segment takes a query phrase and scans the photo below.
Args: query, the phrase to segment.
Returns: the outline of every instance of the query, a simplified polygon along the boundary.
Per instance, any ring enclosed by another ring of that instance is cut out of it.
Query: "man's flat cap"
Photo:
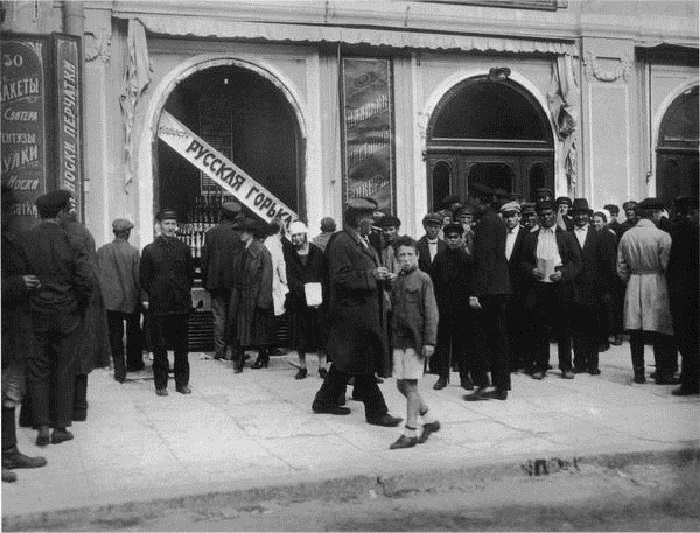
[[[508,202],[502,206],[500,210],[502,213],[517,212],[519,213],[521,210],[521,205],[516,202]]]
[[[639,203],[637,207],[642,210],[647,210],[651,211],[664,210],[665,206],[663,202],[658,198],[652,197],[650,198],[646,198]]]
[[[469,215],[473,216],[475,210],[472,205],[465,205],[459,207],[454,210],[453,215],[454,220],[463,216]]]
[[[541,197],[545,196],[549,198],[553,198],[553,192],[551,189],[547,188],[540,188],[536,189],[536,197]]]
[[[163,209],[158,213],[157,218],[159,221],[163,221],[169,219],[177,220],[177,214],[175,210],[169,209]]]
[[[394,226],[398,228],[401,224],[400,220],[398,217],[391,215],[387,215],[379,219],[379,226],[382,227]]]
[[[438,213],[428,213],[423,217],[422,222],[423,225],[432,224],[442,225],[443,220]]]
[[[565,196],[561,196],[556,199],[556,204],[558,205],[565,204],[569,206],[571,209],[572,205],[572,201],[571,198]]]
[[[130,220],[123,218],[119,218],[112,221],[112,226],[113,232],[121,232],[130,230],[135,226]]]
[[[619,213],[619,209],[617,205],[613,204],[605,204],[602,208],[606,210],[611,214],[615,215]]]
[[[536,212],[536,207],[535,203],[529,202],[521,204],[521,213],[524,214],[535,214]]]
[[[637,207],[638,203],[638,202],[631,200],[622,204],[624,205],[622,206],[624,211],[633,210]]]
[[[573,200],[572,212],[586,212],[590,215],[593,213],[589,206],[588,202],[586,198],[577,198]]]
[[[222,209],[227,212],[236,214],[241,212],[242,210],[242,206],[240,203],[236,202],[227,202],[222,204]]]
[[[356,197],[358,198],[353,198],[348,201],[346,207],[348,210],[365,211],[376,211],[378,207],[377,203],[374,199],[366,197]]]
[[[543,200],[545,201],[541,201],[536,204],[536,210],[538,213],[544,210],[549,210],[547,209],[556,210],[556,206],[554,202],[547,200]]]
[[[464,229],[462,225],[458,223],[454,222],[446,224],[443,228],[443,235],[447,235],[451,233],[458,233],[463,236],[464,230]]]
[[[61,190],[55,190],[41,196],[36,199],[36,205],[39,210],[50,210],[61,209],[69,203],[72,194],[69,191],[60,189]]]

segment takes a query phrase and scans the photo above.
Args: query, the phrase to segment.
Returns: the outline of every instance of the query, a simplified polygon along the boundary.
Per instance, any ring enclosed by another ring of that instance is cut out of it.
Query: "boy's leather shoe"
[[[442,377],[441,376],[435,384],[434,383],[433,389],[438,391],[443,389],[447,386],[449,382],[447,378]]]
[[[406,435],[402,434],[399,439],[390,445],[390,449],[400,449],[411,448],[415,446],[419,441],[418,437],[407,437]]]
[[[159,388],[161,389],[156,389],[155,393],[159,396],[168,396],[168,393],[167,389],[163,388]]]
[[[191,394],[191,390],[187,385],[183,385],[181,386],[176,386],[176,392],[183,394]]]
[[[432,433],[436,433],[440,430],[441,426],[439,421],[432,421],[434,422],[425,423],[422,430],[421,434],[418,438],[418,443],[425,443],[429,437]]]
[[[384,427],[394,427],[398,426],[403,419],[394,417],[388,413],[378,418],[368,419],[367,418],[367,422],[371,425],[379,426]]]

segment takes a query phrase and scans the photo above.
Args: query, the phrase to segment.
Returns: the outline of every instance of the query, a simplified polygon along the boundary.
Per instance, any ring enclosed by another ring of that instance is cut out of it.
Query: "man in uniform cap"
[[[441,200],[440,205],[441,208],[446,210],[453,211],[461,204],[461,198],[457,195],[451,194],[446,196]]]
[[[243,215],[241,203],[236,202],[227,202],[222,205],[221,220],[217,225],[205,233],[201,259],[202,285],[210,293],[212,313],[214,318],[214,331],[215,359],[229,359],[233,357],[227,353],[227,347],[230,343],[227,326],[228,322],[229,306],[234,273],[232,268],[234,256],[243,245],[238,231],[235,226],[237,221],[241,220]]]
[[[514,371],[520,369],[530,369],[532,362],[529,356],[526,323],[524,319],[524,292],[530,279],[523,277],[520,271],[520,257],[527,229],[520,225],[521,215],[521,206],[516,202],[508,202],[501,207],[501,213],[507,229],[505,254],[508,264],[512,293],[507,305],[507,323],[510,345],[510,369]]]
[[[365,199],[355,199],[348,204],[344,218],[344,228],[329,242],[326,252],[329,276],[329,326],[327,348],[328,357],[332,362],[329,372],[315,398],[312,406],[314,413],[349,414],[350,410],[339,405],[339,398],[343,395],[350,376],[354,376],[356,396],[363,401],[366,421],[373,425],[396,427],[401,420],[390,415],[383,396],[376,382],[375,373],[385,374],[390,362],[386,338],[386,326],[382,321],[380,283],[387,278],[388,270],[381,266],[376,252],[371,246],[367,237],[367,229],[371,224],[376,204]]]
[[[143,303],[150,316],[149,322],[154,356],[153,363],[154,383],[157,396],[167,396],[168,373],[169,367],[167,352],[169,344],[174,348],[174,368],[176,391],[183,394],[190,394],[189,382],[190,372],[188,358],[188,319],[192,304],[190,291],[194,281],[194,264],[189,247],[176,236],[177,222],[175,210],[164,209],[158,215],[162,232],[153,242],[144,248],[140,261],[140,284],[148,299]]]
[[[28,368],[30,401],[33,413],[32,424],[39,429],[36,441],[37,445],[43,447],[49,444],[49,425],[55,427],[50,441],[57,443],[73,439],[73,434],[68,431],[73,415],[76,373],[81,363],[76,347],[80,345],[79,338],[82,319],[89,302],[96,275],[85,250],[80,243],[66,233],[60,224],[70,209],[70,192],[63,190],[56,190],[37,198],[36,203],[41,222],[28,232],[24,241],[28,271],[36,275],[42,285],[31,293],[30,306],[37,348],[30,358]]]
[[[630,200],[630,201],[623,203],[623,210],[625,214],[626,219],[620,226],[619,230],[618,239],[621,239],[623,234],[631,228],[635,226],[638,220],[637,209],[638,203],[635,201]]]
[[[674,222],[671,228],[672,246],[666,277],[668,285],[675,338],[681,357],[680,387],[672,392],[675,395],[699,394],[700,390],[700,326],[698,313],[700,292],[699,282],[700,278],[700,228],[698,222],[698,199],[686,196],[675,198],[674,205],[675,212]]]
[[[575,224],[574,234],[580,246],[582,263],[581,270],[575,281],[578,299],[573,302],[572,325],[574,361],[574,373],[588,372],[593,375],[599,374],[599,341],[598,324],[595,318],[604,294],[610,294],[612,288],[604,285],[610,278],[605,275],[605,266],[608,255],[601,233],[595,231],[590,222],[592,214],[586,198],[576,198],[573,202],[573,216]]]
[[[114,378],[120,383],[124,383],[128,371],[138,371],[144,368],[141,352],[140,337],[140,308],[141,300],[139,280],[139,267],[140,257],[139,250],[128,242],[134,224],[129,219],[119,218],[113,221],[112,226],[115,240],[98,248],[97,257],[99,279],[105,304],[114,372]],[[123,337],[126,325],[126,360],[125,358]]]
[[[674,366],[673,327],[665,272],[668,266],[671,250],[671,235],[657,228],[652,220],[657,212],[663,209],[663,204],[656,198],[646,198],[636,207],[639,218],[636,224],[623,234],[618,249],[617,269],[619,277],[627,284],[623,309],[624,317],[624,329],[630,332],[630,346],[634,377],[634,382],[640,384],[645,382],[644,363],[644,346],[647,339],[652,341],[656,363],[656,384],[669,384],[678,383],[673,379]]]
[[[536,204],[531,202],[526,202],[521,205],[521,223],[524,228],[528,231],[537,231],[539,228],[539,223],[537,217],[536,209],[535,208]]]
[[[10,225],[13,207],[16,202],[12,189],[7,184],[2,184],[2,247],[0,257],[2,264],[2,329],[1,333],[2,349],[0,353],[2,360],[2,482],[16,482],[14,469],[43,467],[48,463],[44,457],[30,457],[21,453],[17,445],[15,409],[21,403],[25,387],[27,362],[34,349],[34,336],[29,306],[30,293],[40,288],[40,281],[36,275],[30,273],[20,239],[11,230]]]
[[[611,229],[617,235],[620,228],[620,224],[617,218],[619,214],[619,209],[617,205],[613,204],[604,204],[603,209],[608,211],[610,215],[607,225],[609,229]]]
[[[574,281],[581,269],[581,258],[579,245],[571,232],[562,231],[556,224],[557,209],[552,201],[544,201],[537,204],[537,211],[540,223],[539,229],[526,234],[521,257],[521,267],[522,275],[531,277],[525,304],[531,324],[531,331],[535,365],[533,379],[544,379],[547,370],[550,350],[549,326],[553,327],[558,343],[559,367],[563,379],[573,379],[572,357],[570,333],[570,322],[571,304],[575,295]]]
[[[444,240],[440,239],[439,234],[443,222],[440,216],[436,213],[427,213],[422,220],[422,224],[425,230],[425,235],[418,240],[419,264],[419,269],[429,275],[431,274],[431,266],[434,259],[438,253],[447,248]]]
[[[474,234],[473,228],[474,222],[474,205],[466,204],[455,209],[453,216],[454,222],[461,224],[463,228],[462,247],[466,252],[471,254],[473,252]]]

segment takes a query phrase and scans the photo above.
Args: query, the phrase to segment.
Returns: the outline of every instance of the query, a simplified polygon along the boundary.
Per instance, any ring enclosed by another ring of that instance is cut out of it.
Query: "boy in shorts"
[[[410,448],[426,441],[430,434],[439,431],[440,423],[429,416],[427,405],[420,395],[418,389],[418,381],[423,375],[426,359],[432,356],[436,341],[438,318],[438,312],[431,279],[428,275],[418,269],[418,243],[408,236],[397,239],[397,249],[399,264],[401,270],[396,280],[392,284],[391,298],[392,306],[392,333],[394,369],[393,374],[397,381],[398,390],[407,398],[407,414],[405,430],[396,442],[391,444],[390,449]],[[419,433],[419,418],[423,419],[423,431]]]

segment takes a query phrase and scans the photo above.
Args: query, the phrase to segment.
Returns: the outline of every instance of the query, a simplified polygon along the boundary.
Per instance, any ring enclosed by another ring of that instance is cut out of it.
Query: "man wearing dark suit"
[[[525,278],[521,275],[519,261],[527,230],[520,225],[520,205],[516,202],[508,202],[501,207],[501,212],[507,229],[505,254],[508,265],[512,293],[507,306],[507,322],[510,344],[510,365],[511,371],[522,369],[529,369],[532,365],[532,358],[528,356],[528,348],[527,333],[524,309],[524,290],[529,282],[529,278]]]
[[[344,228],[330,240],[326,249],[329,281],[329,329],[326,350],[332,364],[320,390],[316,394],[312,406],[314,413],[343,415],[349,414],[350,410],[338,404],[350,377],[355,376],[355,391],[364,404],[366,420],[369,424],[394,428],[401,420],[390,415],[383,396],[373,375],[387,366],[386,331],[381,320],[379,282],[387,279],[387,269],[380,266],[379,258],[369,242],[367,230],[377,203],[366,199],[358,198],[351,201],[346,212]]]
[[[508,264],[505,253],[507,232],[505,224],[496,212],[500,206],[495,194],[484,191],[481,196],[487,201],[482,207],[482,215],[474,230],[474,279],[469,304],[471,309],[481,309],[480,326],[483,346],[481,362],[482,373],[490,370],[492,383],[495,387],[495,391],[485,394],[482,389],[465,398],[472,400],[483,399],[506,400],[511,387],[508,338],[506,326],[506,309],[511,290]]]
[[[82,319],[94,286],[94,270],[84,248],[61,227],[61,220],[70,208],[70,192],[58,189],[40,197],[35,201],[42,222],[27,233],[24,243],[28,272],[35,274],[41,283],[39,289],[32,291],[30,298],[30,307],[37,347],[28,361],[29,388],[33,412],[33,424],[39,428],[36,443],[40,448],[49,444],[49,426],[53,424],[55,428],[50,441],[56,443],[72,440],[75,436],[67,429],[71,424],[75,391],[75,375],[80,365],[79,354],[77,350]]]
[[[578,301],[573,302],[572,325],[574,361],[574,373],[588,372],[592,375],[601,374],[598,367],[599,359],[599,338],[596,317],[604,290],[603,284],[606,280],[603,275],[603,269],[605,265],[605,250],[602,239],[602,235],[594,230],[590,223],[592,213],[585,198],[578,198],[573,201],[574,234],[581,250],[581,271],[575,280],[578,297]]]
[[[581,257],[579,247],[574,236],[569,232],[560,230],[556,225],[557,214],[555,205],[551,202],[540,202],[537,207],[540,229],[526,235],[521,258],[521,272],[523,276],[528,276],[532,279],[526,300],[526,307],[531,320],[531,335],[536,363],[533,379],[544,379],[548,364],[550,343],[548,326],[552,326],[557,337],[559,352],[559,366],[564,379],[573,379],[570,331],[571,303],[575,297],[574,281],[581,268]]]
[[[419,262],[419,269],[429,275],[431,274],[431,268],[433,260],[438,253],[446,249],[446,243],[438,237],[442,224],[442,219],[437,213],[428,213],[422,220],[423,227],[425,228],[425,235],[418,240]]]
[[[232,359],[227,354],[227,343],[230,339],[227,330],[230,298],[233,285],[233,264],[235,252],[244,246],[237,231],[234,226],[235,222],[242,214],[242,206],[236,202],[227,202],[222,205],[221,222],[205,234],[202,250],[201,267],[203,287],[211,294],[211,308],[214,320],[215,359]]]

